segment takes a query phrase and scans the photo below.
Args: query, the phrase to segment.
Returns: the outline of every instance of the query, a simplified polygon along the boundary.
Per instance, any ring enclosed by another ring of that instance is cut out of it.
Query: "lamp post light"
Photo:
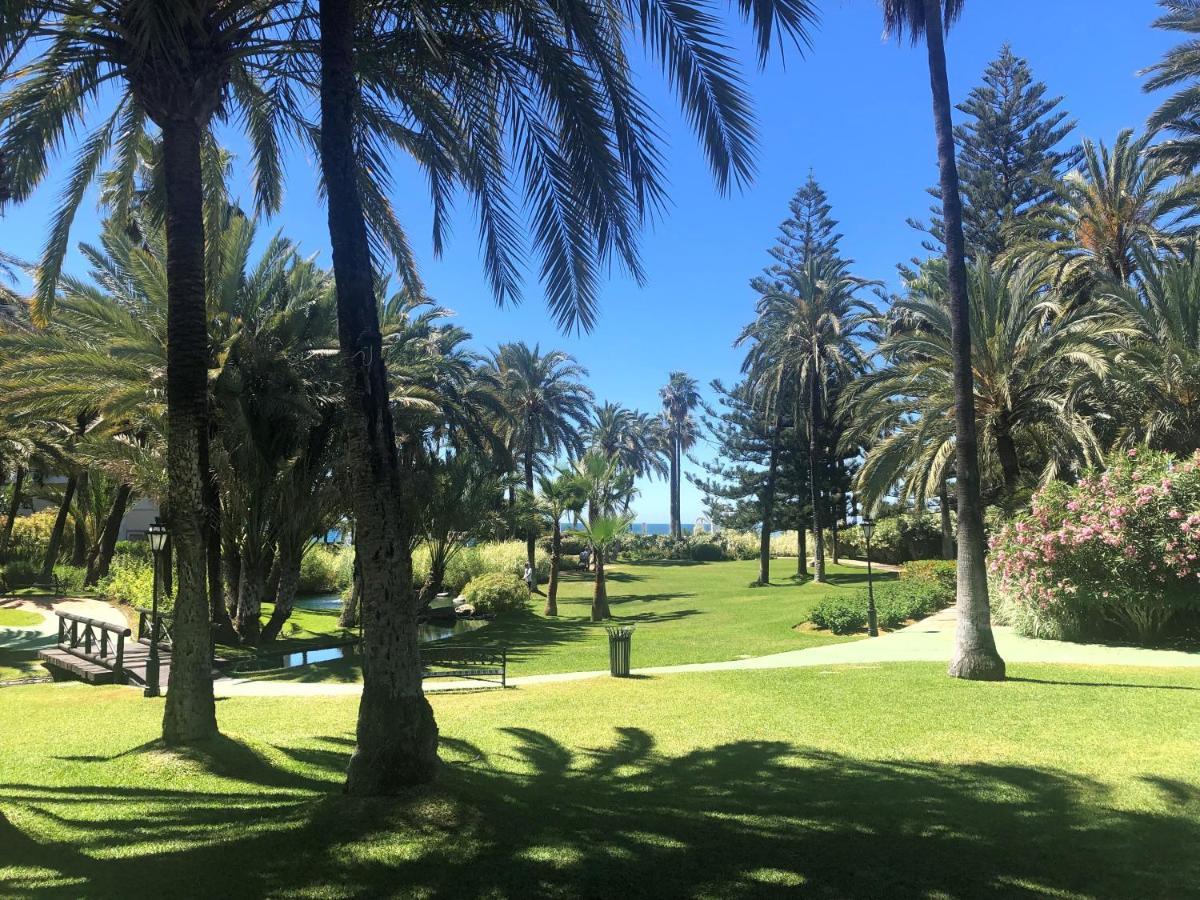
[[[146,686],[143,695],[148,698],[160,696],[159,623],[159,603],[161,555],[166,545],[168,534],[166,527],[157,520],[146,529],[153,554],[153,580],[151,637],[149,654],[147,663]]]
[[[873,585],[871,557],[871,540],[875,527],[874,521],[868,517],[861,520],[861,526],[865,540],[868,581],[868,633],[870,637],[878,637],[877,615],[873,593]]]

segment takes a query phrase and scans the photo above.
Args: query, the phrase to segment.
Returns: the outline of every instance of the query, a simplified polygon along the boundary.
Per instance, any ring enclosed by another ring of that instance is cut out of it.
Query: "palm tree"
[[[1200,447],[1200,261],[1200,250],[1192,246],[1180,257],[1156,258],[1141,256],[1133,286],[1118,290],[1113,297],[1131,327],[1136,329],[1136,338],[1129,340],[1120,355],[1111,384],[1118,417],[1126,423],[1122,440],[1127,446],[1137,442],[1185,456]]]
[[[973,386],[970,320],[961,202],[953,133],[952,110],[947,76],[944,35],[963,10],[964,0],[881,0],[887,33],[902,38],[907,31],[915,45],[924,37],[930,78],[944,220],[955,404],[956,491],[958,503],[958,622],[955,653],[948,672],[953,676],[977,680],[998,680],[1004,678],[1004,664],[996,649],[990,623]]]
[[[557,593],[562,554],[561,525],[562,517],[568,513],[579,514],[586,502],[585,488],[575,473],[567,469],[559,469],[553,478],[539,475],[539,502],[541,510],[551,527],[550,571],[544,612],[545,616],[557,616]]]
[[[523,468],[523,482],[526,490],[533,493],[535,473],[541,469],[545,459],[561,455],[578,456],[583,452],[582,432],[590,418],[590,407],[595,395],[580,381],[588,372],[564,351],[551,351],[543,354],[538,346],[531,348],[523,342],[502,344],[494,354],[493,363],[503,402],[510,418],[509,446]],[[535,566],[535,536],[531,530],[526,536],[528,561],[531,568]]]
[[[1184,175],[1192,173],[1200,162],[1200,88],[1196,85],[1200,75],[1200,61],[1197,57],[1194,39],[1189,37],[1185,42],[1168,50],[1161,61],[1140,73],[1151,75],[1143,87],[1147,93],[1171,87],[1179,90],[1162,102],[1149,119],[1148,126],[1153,133],[1167,132],[1173,136],[1154,147],[1153,152],[1166,158],[1175,172]],[[1192,35],[1200,31],[1200,7],[1192,0],[1158,0],[1165,13],[1153,23],[1155,28]]]
[[[1042,483],[1101,461],[1103,449],[1093,427],[1097,383],[1109,377],[1120,339],[1134,333],[1109,304],[1074,305],[1044,286],[1035,268],[996,267],[982,255],[968,266],[973,385],[985,494],[1013,506],[1016,492],[1032,487],[1029,474]],[[882,365],[852,383],[843,399],[852,427],[848,433],[849,444],[868,448],[855,482],[862,503],[870,510],[889,494],[923,509],[926,499],[937,494],[946,508],[945,483],[952,477],[955,439],[953,357],[949,298],[944,265],[928,265],[908,286],[908,295],[894,301],[880,328],[887,336],[876,349]]]
[[[381,355],[369,218],[389,209],[386,199],[388,147],[414,158],[430,175],[437,249],[454,187],[462,187],[477,202],[487,275],[499,300],[516,299],[522,250],[516,235],[513,192],[523,191],[551,310],[562,327],[589,329],[594,322],[599,269],[615,255],[638,276],[637,226],[663,199],[658,137],[647,105],[634,86],[627,40],[633,34],[663,66],[703,145],[720,187],[750,173],[751,124],[746,98],[714,17],[705,8],[663,1],[553,4],[525,0],[502,10],[487,4],[349,3],[319,0],[319,76],[321,169],[328,202],[347,408],[357,411],[350,433],[354,510],[363,574],[362,608],[368,623],[357,749],[350,763],[346,790],[358,794],[389,793],[434,777],[437,729],[422,691],[408,548],[412,527],[394,444],[386,368]],[[803,41],[814,11],[806,0],[738,0],[738,11],[755,27],[760,63],[783,36]],[[401,229],[392,229],[393,241],[377,230],[377,247],[395,257],[403,277],[415,285],[416,275]]]
[[[593,549],[595,564],[595,576],[591,617],[592,622],[611,618],[607,595],[604,566],[607,549],[620,534],[627,529],[633,517],[629,515],[629,505],[635,494],[633,473],[621,465],[619,458],[607,455],[598,450],[591,450],[575,463],[578,488],[586,498],[588,511],[584,526]]]
[[[1179,252],[1192,237],[1190,222],[1200,200],[1200,182],[1191,178],[1178,179],[1167,158],[1150,151],[1151,132],[1138,138],[1128,129],[1119,134],[1112,148],[1084,139],[1082,168],[1068,173],[1058,186],[1056,198],[1015,223],[1013,243],[1005,258],[1017,261],[1033,254],[1053,273],[1053,282],[1081,295],[1105,280],[1126,283],[1135,271],[1138,253]]]
[[[161,132],[161,171],[167,232],[168,358],[166,382],[168,497],[166,510],[178,567],[170,683],[164,711],[163,738],[170,745],[209,738],[217,732],[211,673],[211,641],[206,556],[207,363],[208,353],[205,307],[205,184],[219,168],[209,132],[213,118],[239,117],[251,133],[259,207],[273,210],[280,199],[276,120],[297,110],[283,82],[270,83],[295,20],[289,4],[203,0],[50,3],[45,0],[14,0],[5,4],[0,29],[0,55],[30,60],[6,75],[11,86],[0,101],[5,192],[18,202],[25,200],[51,169],[49,164],[65,130],[100,119],[83,140],[67,180],[40,265],[35,299],[38,316],[44,321],[51,313],[74,215],[88,187],[112,155],[119,186],[114,216],[122,220],[132,201],[134,176],[147,127],[153,122]]]
[[[820,487],[822,482],[824,421],[831,410],[830,395],[835,384],[866,368],[866,358],[860,346],[875,310],[855,296],[864,283],[848,273],[848,262],[826,256],[808,259],[802,267],[781,272],[777,281],[764,285],[756,310],[756,319],[742,331],[735,344],[750,343],[742,368],[754,382],[762,404],[776,418],[783,416],[786,401],[804,405],[804,415],[794,417],[806,423],[814,544],[814,582],[825,582],[823,520]]]
[[[672,371],[669,376],[668,384],[659,390],[663,406],[662,415],[670,462],[670,528],[672,537],[679,540],[682,536],[680,501],[682,455],[696,443],[698,431],[691,413],[700,403],[697,381],[681,371]]]
[[[646,413],[626,408],[620,404],[606,401],[596,409],[594,419],[587,430],[587,441],[590,448],[599,450],[610,457],[614,457],[637,478],[662,477],[669,472],[665,457],[666,439],[660,420]]]

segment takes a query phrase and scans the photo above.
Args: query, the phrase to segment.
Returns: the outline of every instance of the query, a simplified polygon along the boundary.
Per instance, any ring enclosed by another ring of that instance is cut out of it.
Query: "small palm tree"
[[[600,514],[584,524],[589,540],[595,552],[595,573],[591,617],[592,621],[601,621],[611,618],[606,586],[605,560],[608,548],[614,544],[622,535],[628,531],[634,517],[628,513]]]
[[[609,456],[597,450],[591,450],[576,462],[577,479],[581,490],[587,501],[587,515],[584,525],[594,552],[596,581],[591,612],[592,621],[600,621],[611,617],[604,580],[604,564],[606,549],[623,529],[616,527],[615,522],[626,520],[625,529],[632,520],[629,514],[629,506],[635,494],[633,473],[622,466],[618,458]],[[605,520],[609,522],[596,533],[606,539],[599,544],[591,538],[593,527]]]
[[[658,391],[663,404],[662,417],[670,463],[670,528],[672,537],[678,539],[682,537],[680,498],[683,454],[695,444],[699,432],[691,412],[699,405],[700,399],[697,381],[681,371],[670,372],[668,384]]]
[[[557,591],[561,565],[562,547],[561,522],[563,516],[569,513],[577,516],[587,501],[585,487],[575,472],[561,468],[553,478],[539,476],[539,504],[541,512],[549,523],[551,528],[550,572],[544,614],[548,616],[557,616]]]

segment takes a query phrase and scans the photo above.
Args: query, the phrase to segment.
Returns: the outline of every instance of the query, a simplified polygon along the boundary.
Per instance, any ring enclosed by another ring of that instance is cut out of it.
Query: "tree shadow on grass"
[[[257,761],[240,776],[254,791],[178,791],[147,784],[133,787],[1,785],[0,868],[10,867],[5,896],[158,897],[173,893],[228,897],[325,893],[361,897],[695,896],[754,897],[796,891],[820,897],[987,897],[1076,894],[1110,897],[1187,895],[1200,877],[1195,786],[1174,784],[1170,813],[1121,809],[1109,801],[1107,785],[1060,771],[1009,765],[948,765],[906,760],[863,760],[787,742],[739,740],[672,756],[658,750],[650,733],[625,726],[603,747],[571,747],[534,728],[507,728],[491,750],[459,739],[443,739],[444,767],[439,785],[390,800],[363,800],[337,795],[347,756],[346,737],[337,734],[276,754],[286,771],[262,780]],[[316,789],[299,793],[281,788],[300,768]]]
[[[1134,683],[1073,681],[1007,676],[1006,680],[1010,682],[1077,687],[1092,687],[1126,689],[1143,689],[1177,691],[1200,691],[1200,687],[1184,685],[1156,684],[1138,684]]]

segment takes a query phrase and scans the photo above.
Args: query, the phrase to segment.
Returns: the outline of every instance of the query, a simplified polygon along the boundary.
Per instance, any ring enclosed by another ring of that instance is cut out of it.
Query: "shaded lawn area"
[[[592,578],[581,573],[565,573],[560,585],[558,618],[543,616],[544,595],[535,595],[527,610],[505,614],[478,631],[450,638],[444,645],[508,646],[510,676],[607,669],[608,663],[606,624],[636,624],[632,648],[632,666],[642,667],[731,660],[844,641],[853,637],[796,629],[819,599],[830,593],[859,590],[867,585],[864,568],[828,566],[829,584],[796,581],[784,575],[794,570],[794,560],[783,559],[774,561],[775,582],[766,587],[750,588],[749,584],[757,575],[757,561],[702,563],[683,561],[624,563],[610,566],[607,583],[613,620],[607,623],[590,622]],[[275,679],[301,681],[358,680],[360,676],[355,663],[341,660],[276,674]],[[896,578],[893,573],[876,573],[876,581]]]
[[[439,783],[396,800],[354,801],[339,794],[356,712],[354,698],[241,698],[219,703],[224,738],[188,755],[166,753],[155,742],[163,709],[130,690],[64,685],[4,689],[0,699],[0,894],[9,897],[307,896],[311,897],[764,896],[801,888],[814,896],[961,897],[1026,896],[1183,897],[1200,881],[1200,741],[1200,674],[1196,672],[1015,665],[1007,684],[951,681],[941,665],[895,664],[881,667],[707,673],[621,681],[608,679],[434,698],[445,763]]]
[[[0,646],[0,682],[7,681],[12,681],[35,677],[41,677],[48,674],[48,670],[37,660],[36,651],[5,646]]]

